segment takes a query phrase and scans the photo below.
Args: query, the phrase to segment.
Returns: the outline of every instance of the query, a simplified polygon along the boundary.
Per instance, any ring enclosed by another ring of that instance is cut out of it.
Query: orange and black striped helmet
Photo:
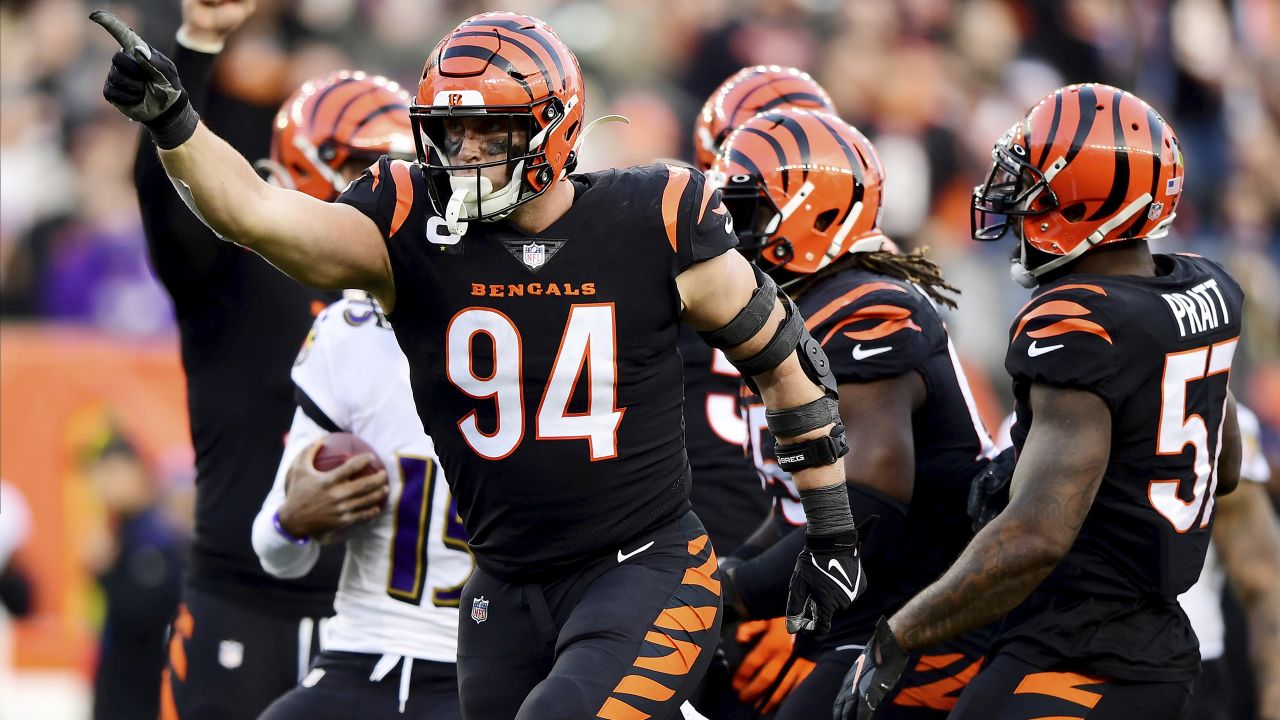
[[[1123,90],[1098,83],[1066,86],[1043,99],[993,147],[993,165],[985,185],[975,187],[972,204],[972,237],[982,241],[999,240],[1011,227],[1022,243],[1022,254],[1013,276],[1024,284],[1035,284],[1035,278],[1068,263],[1094,247],[1133,239],[1156,238],[1166,235],[1181,196],[1184,170],[1181,148],[1172,128],[1148,103]]]
[[[828,93],[805,72],[790,67],[758,65],[742,69],[723,82],[707,100],[700,111],[694,130],[694,142],[696,165],[705,172],[712,166],[721,147],[730,132],[757,113],[790,106],[834,112],[833,103]]]
[[[393,81],[356,71],[341,71],[305,83],[283,104],[275,119],[271,148],[271,161],[263,164],[278,183],[325,201],[333,200],[346,184],[339,171],[350,161],[373,165],[383,154],[411,160],[414,148],[408,112],[410,96]]]
[[[730,134],[711,172],[723,174],[722,197],[733,218],[740,241],[739,249],[767,271],[783,270],[793,274],[812,274],[848,252],[890,250],[893,246],[878,227],[882,203],[883,168],[874,147],[861,132],[831,113],[791,107],[773,110],[752,117]]]
[[[547,188],[573,170],[583,129],[585,86],[576,57],[546,23],[530,16],[508,12],[492,12],[473,16],[457,26],[435,47],[426,63],[411,112],[420,161],[427,167],[433,204],[447,218],[464,210],[468,219],[495,220],[506,216],[517,206],[542,194]],[[450,165],[444,142],[446,122],[482,115],[506,126],[508,139],[505,161]],[[504,189],[481,186],[481,168],[506,164],[511,170],[511,181]]]

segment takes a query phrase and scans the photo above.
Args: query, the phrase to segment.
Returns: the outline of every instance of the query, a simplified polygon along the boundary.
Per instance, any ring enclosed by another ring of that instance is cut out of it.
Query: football
[[[374,458],[372,463],[356,477],[363,477],[384,469],[384,466],[373,447],[354,434],[342,432],[328,434],[313,461],[313,465],[317,470],[326,471],[336,468],[353,456],[366,452],[372,454]]]

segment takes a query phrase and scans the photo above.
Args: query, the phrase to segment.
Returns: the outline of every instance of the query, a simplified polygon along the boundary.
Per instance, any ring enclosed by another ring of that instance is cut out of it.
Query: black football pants
[[[1029,720],[1043,718],[1059,720],[1178,720],[1184,716],[1190,693],[1191,682],[1122,683],[1105,678],[1064,671],[1048,671],[1008,654],[1000,654],[968,684],[951,716],[951,720]]]
[[[161,690],[161,720],[219,720],[256,718],[272,701],[295,686],[318,649],[320,619],[285,617],[264,612],[242,603],[188,587],[170,631],[167,666],[164,671]]]
[[[402,720],[459,720],[460,715],[455,664],[417,659],[407,663],[403,657],[384,673],[375,672],[382,656],[362,653],[327,651],[320,654],[300,684],[278,699],[260,716],[258,720],[368,720],[373,719]]]
[[[466,720],[560,720],[596,718],[623,720],[646,717],[662,720],[678,716],[680,705],[692,694],[710,662],[717,643],[722,614],[717,560],[701,521],[691,512],[672,522],[638,537],[612,555],[594,561],[575,572],[545,583],[513,584],[493,577],[477,568],[463,590],[460,612],[458,674],[463,716]]]

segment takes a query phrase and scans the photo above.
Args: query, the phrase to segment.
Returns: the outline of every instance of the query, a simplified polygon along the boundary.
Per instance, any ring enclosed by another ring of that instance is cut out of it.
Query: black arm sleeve
[[[149,132],[143,128],[135,160],[134,176],[142,219],[152,266],[157,277],[170,293],[179,312],[186,306],[203,298],[218,264],[233,257],[240,250],[230,243],[222,241],[193,214],[178,195],[161,163]],[[196,111],[203,115],[207,105],[213,66],[217,56],[192,50],[176,44],[171,57],[177,67],[184,86]]]

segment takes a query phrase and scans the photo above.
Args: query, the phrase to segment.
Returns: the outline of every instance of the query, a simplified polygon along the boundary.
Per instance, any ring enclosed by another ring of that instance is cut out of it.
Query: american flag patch
[[[1180,193],[1182,188],[1182,176],[1171,178],[1166,182],[1166,195],[1174,195]]]

